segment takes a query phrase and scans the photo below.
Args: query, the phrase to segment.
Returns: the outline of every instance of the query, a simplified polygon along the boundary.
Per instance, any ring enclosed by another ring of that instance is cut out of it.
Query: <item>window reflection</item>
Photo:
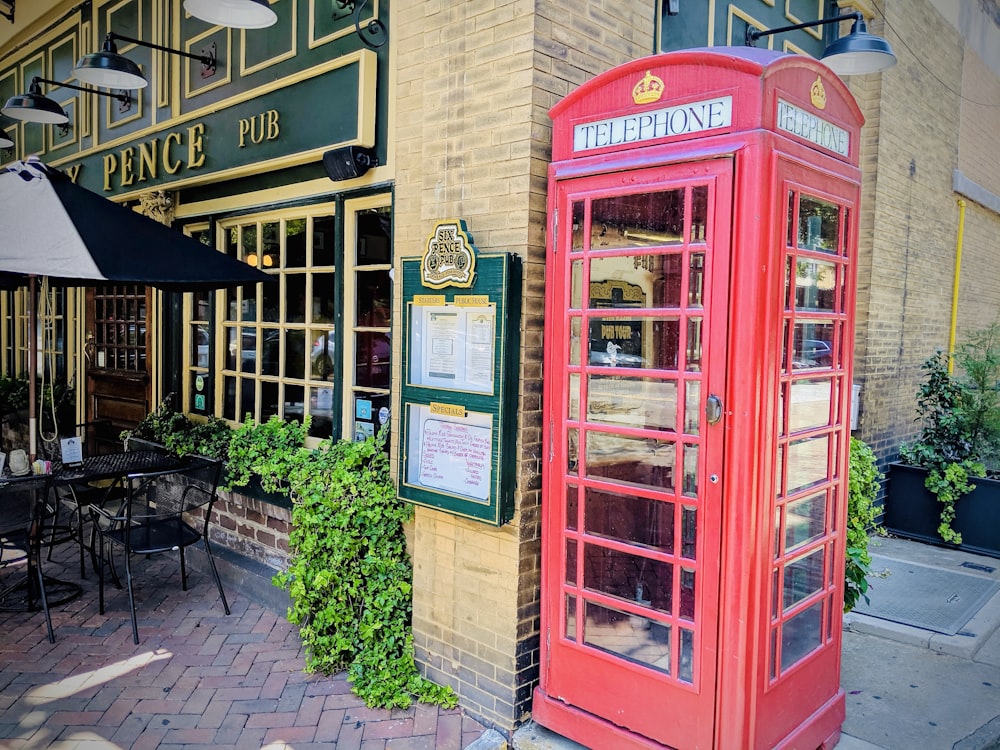
[[[835,253],[838,249],[839,206],[806,196],[802,195],[799,202],[798,247],[806,249]]]

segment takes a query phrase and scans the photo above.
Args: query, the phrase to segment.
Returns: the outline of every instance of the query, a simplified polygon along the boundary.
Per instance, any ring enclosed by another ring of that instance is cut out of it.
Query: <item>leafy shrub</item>
[[[868,577],[871,572],[872,559],[868,549],[871,533],[885,533],[875,523],[878,513],[875,503],[884,474],[878,470],[875,455],[869,446],[859,439],[851,437],[850,445],[846,542],[844,612],[850,612],[862,597],[867,602]]]
[[[307,670],[329,674],[346,668],[354,691],[369,707],[407,707],[413,698],[450,707],[458,702],[453,692],[420,676],[415,663],[411,628],[412,594],[412,568],[406,548],[403,526],[412,516],[412,507],[398,499],[391,477],[383,432],[377,437],[370,437],[362,442],[325,442],[311,452],[297,452],[288,479],[293,499],[292,526],[289,541],[293,559],[288,569],[274,577],[275,584],[289,590],[293,602],[287,617],[298,626],[307,652]]]

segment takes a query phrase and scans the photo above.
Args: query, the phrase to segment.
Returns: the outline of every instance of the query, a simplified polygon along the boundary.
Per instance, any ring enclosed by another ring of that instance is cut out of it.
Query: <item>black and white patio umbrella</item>
[[[30,455],[35,457],[37,440],[35,379],[37,375],[36,348],[37,325],[35,305],[37,277],[47,277],[51,283],[67,286],[90,286],[103,283],[142,283],[172,292],[219,288],[276,280],[272,276],[213,249],[181,233],[73,183],[68,176],[32,157],[0,169],[0,269],[4,282],[29,285],[29,415]]]

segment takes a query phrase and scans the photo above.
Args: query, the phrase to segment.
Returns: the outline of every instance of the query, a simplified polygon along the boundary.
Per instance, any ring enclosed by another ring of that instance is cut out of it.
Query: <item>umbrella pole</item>
[[[34,462],[37,456],[37,421],[36,417],[37,399],[37,388],[36,384],[37,374],[37,309],[36,305],[37,287],[37,278],[33,274],[29,277],[28,298],[28,363],[29,419],[29,451],[30,461]]]

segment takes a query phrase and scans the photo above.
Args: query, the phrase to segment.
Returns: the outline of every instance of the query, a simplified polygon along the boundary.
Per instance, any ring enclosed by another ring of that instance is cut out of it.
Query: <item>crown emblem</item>
[[[652,75],[651,71],[647,70],[644,77],[636,84],[632,91],[633,100],[635,104],[648,104],[659,100],[663,93],[664,85],[662,79],[656,76]]]
[[[827,99],[825,89],[819,75],[814,83],[811,85],[810,92],[811,102],[817,109],[821,110],[825,109]]]

